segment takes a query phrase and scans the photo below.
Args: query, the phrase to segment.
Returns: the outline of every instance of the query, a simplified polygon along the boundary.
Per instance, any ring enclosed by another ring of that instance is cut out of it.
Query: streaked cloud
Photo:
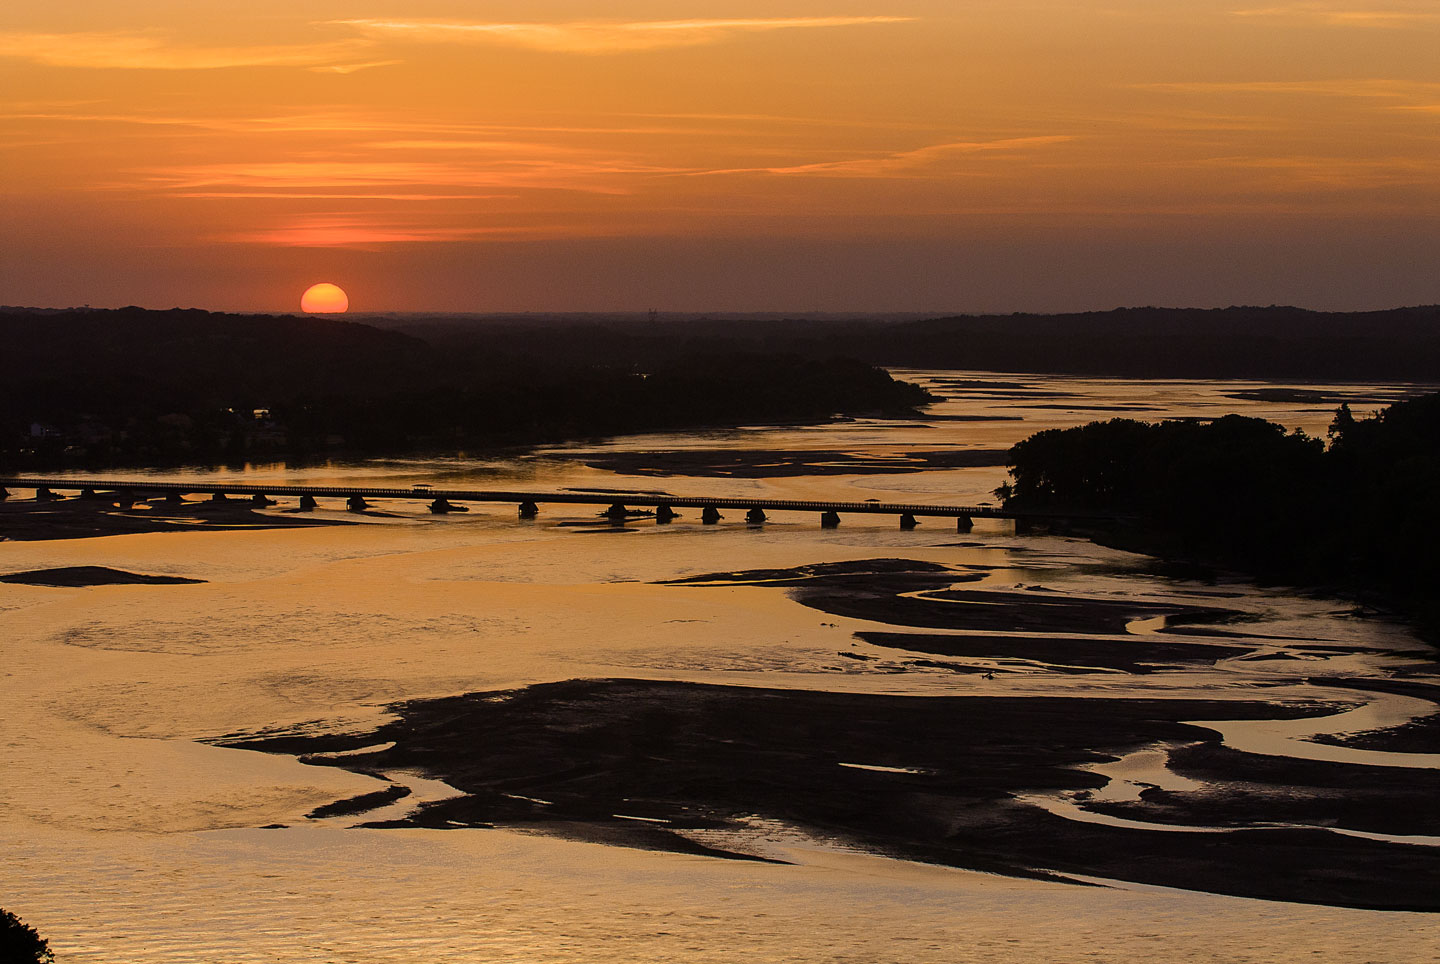
[[[379,197],[406,193],[408,187],[425,194],[459,193],[467,189],[540,189],[602,194],[629,193],[622,179],[636,176],[677,173],[674,168],[639,163],[627,159],[581,154],[561,158],[543,149],[450,162],[421,160],[385,161],[307,160],[166,167],[149,171],[145,180],[152,188],[174,196],[217,195],[234,196],[284,194],[327,195],[333,192],[356,193]]]
[[[959,157],[994,152],[1010,153],[1067,142],[1076,139],[1070,135],[1046,135],[986,141],[963,141],[924,146],[920,148],[868,157],[854,158],[794,165],[725,169],[689,173],[706,175],[759,173],[775,175],[805,175],[839,177],[894,177],[911,176],[947,167],[948,163]]]
[[[832,16],[826,17],[703,19],[616,22],[580,21],[557,23],[529,22],[458,22],[448,21],[360,19],[333,21],[356,29],[366,37],[420,43],[474,43],[507,45],[548,52],[599,54],[629,52],[721,42],[741,35],[789,30],[848,27],[912,22],[915,18],[891,16]]]
[[[1392,3],[1379,7],[1369,7],[1358,4],[1297,3],[1235,10],[1231,13],[1237,17],[1256,20],[1306,21],[1341,27],[1395,28],[1440,23],[1440,10],[1427,0],[1424,4],[1409,5]]]
[[[509,223],[469,224],[454,226],[438,225],[383,218],[360,212],[332,212],[286,218],[269,227],[225,233],[212,237],[219,242],[290,247],[334,247],[377,248],[398,244],[435,243],[484,240],[496,241],[592,235],[597,233],[594,228],[568,222],[524,225]]]
[[[1366,98],[1403,99],[1433,97],[1440,93],[1440,82],[1426,82],[1379,78],[1308,80],[1299,81],[1179,82],[1150,83],[1136,86],[1143,89],[1184,93],[1243,93]]]
[[[296,67],[349,72],[390,63],[385,61],[360,62],[356,59],[371,51],[372,43],[357,37],[325,43],[218,46],[187,45],[153,33],[96,32],[44,33],[0,30],[0,58],[20,59],[47,66],[100,69],[179,70],[209,70],[242,67]]]

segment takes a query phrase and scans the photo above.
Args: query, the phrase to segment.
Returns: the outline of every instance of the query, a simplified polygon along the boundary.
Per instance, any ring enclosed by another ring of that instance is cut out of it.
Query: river
[[[978,519],[968,534],[939,519],[904,532],[892,517],[847,517],[833,530],[810,514],[774,513],[765,526],[746,526],[739,513],[708,527],[692,512],[666,527],[642,517],[615,528],[580,506],[542,505],[538,520],[519,522],[514,506],[475,506],[466,515],[432,516],[418,499],[357,519],[334,500],[313,515],[345,524],[0,543],[0,573],[84,565],[205,580],[195,585],[0,586],[3,784],[0,788],[1,905],[38,927],[64,962],[179,962],[970,961],[1100,960],[1435,961],[1440,916],[1249,898],[1069,872],[1070,884],[902,859],[756,811],[712,838],[781,863],[622,847],[526,827],[357,829],[358,818],[307,819],[314,807],[376,790],[375,776],[216,743],[239,735],[367,732],[394,718],[394,704],[570,680],[640,680],[863,696],[1270,701],[1336,705],[1334,712],[1208,722],[1223,750],[1268,759],[1436,775],[1440,756],[1314,741],[1398,726],[1435,713],[1435,703],[1390,689],[1353,689],[1353,679],[1437,682],[1424,645],[1402,626],[1335,599],[1158,569],[1148,559],[1063,535],[1016,533],[1012,522]],[[985,458],[1038,430],[1100,419],[1258,415],[1321,437],[1340,399],[1362,414],[1415,390],[1414,386],[1115,380],[1020,374],[897,371],[945,397],[921,417],[632,437],[551,447],[503,459],[448,457],[222,470],[254,482],[717,493],[780,498],[980,504],[1006,476]],[[1044,647],[1075,633],[1013,626],[1005,636],[1036,643],[1019,654],[973,653],[958,661],[873,641],[915,625],[830,611],[754,574],[897,558],[956,572],[956,589],[1133,606],[1137,615],[1115,631],[1087,630],[1095,646],[1164,637],[1167,645],[1244,646],[1211,659],[1157,659],[1138,669]],[[1168,737],[1085,765],[1100,789],[1016,793],[1017,804],[1054,819],[1152,838],[1235,830],[1143,810],[1146,789],[1193,795],[1202,781],[1172,762],[1187,740]],[[1365,840],[1431,860],[1433,811],[1412,826],[1273,824]],[[389,773],[413,792],[380,815],[402,818],[420,803],[455,795],[434,773]],[[1149,613],[1213,605],[1230,614],[1214,633]],[[843,761],[879,779],[925,769],[886,757]],[[199,480],[210,472],[167,469],[154,477]]]

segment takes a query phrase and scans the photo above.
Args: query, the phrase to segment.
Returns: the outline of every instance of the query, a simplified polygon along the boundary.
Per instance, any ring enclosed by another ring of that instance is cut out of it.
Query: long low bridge
[[[245,483],[216,479],[202,481],[175,481],[12,477],[0,479],[0,500],[10,497],[9,489],[34,489],[37,500],[62,499],[62,492],[76,492],[79,498],[102,500],[124,506],[161,495],[171,502],[182,502],[185,496],[199,494],[219,503],[246,496],[257,508],[276,504],[272,496],[297,497],[300,510],[316,509],[318,498],[343,498],[349,511],[360,512],[370,508],[368,500],[402,499],[428,501],[432,514],[469,511],[463,503],[516,504],[520,519],[536,518],[543,503],[606,506],[603,515],[618,523],[639,514],[631,506],[652,508],[655,521],[662,524],[675,520],[679,508],[701,509],[701,523],[714,524],[721,520],[720,510],[745,510],[747,523],[765,523],[767,511],[818,512],[823,527],[838,526],[841,513],[898,516],[902,528],[913,528],[921,517],[955,518],[958,531],[970,531],[975,518],[1015,519],[1024,522],[1075,519],[1075,515],[1014,511],[992,506],[967,506],[869,501],[830,501],[714,496],[681,496],[664,493],[619,491],[567,491],[551,492],[463,489],[439,489],[424,484],[406,488],[290,485],[271,483]]]

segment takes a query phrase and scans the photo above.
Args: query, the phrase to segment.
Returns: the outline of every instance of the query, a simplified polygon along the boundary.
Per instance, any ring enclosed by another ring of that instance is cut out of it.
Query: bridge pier
[[[257,493],[251,497],[251,504],[258,508],[268,507],[277,504],[275,500],[270,499],[264,494]]]
[[[518,512],[520,519],[535,519],[539,510],[537,504],[532,501],[525,501],[520,504]]]
[[[98,497],[95,488],[87,487],[82,489],[79,498],[88,501],[97,499]]]
[[[347,501],[347,509],[352,512],[363,512],[370,508],[369,504],[361,497],[357,495],[351,495]]]
[[[183,494],[177,491],[170,491],[164,497],[164,502],[172,504],[178,504],[183,502]]]
[[[827,510],[821,513],[820,523],[822,528],[835,528],[839,526],[840,522],[839,514],[833,510]]]
[[[673,521],[678,515],[669,504],[661,504],[656,507],[655,516],[657,524],[667,524]]]
[[[113,496],[114,504],[123,509],[130,509],[138,499],[133,491],[128,489],[122,489],[116,491]]]
[[[230,501],[226,493],[222,491],[213,492],[210,501],[213,503],[225,503]]]
[[[0,501],[3,501],[9,498],[10,494],[7,489],[0,485]]]
[[[748,524],[757,525],[765,523],[767,519],[765,512],[759,506],[751,509],[747,512],[746,520]]]
[[[705,506],[702,511],[701,520],[703,525],[713,525],[718,523],[722,517],[718,510],[713,506]]]
[[[962,533],[969,533],[973,528],[973,520],[968,516],[957,516],[956,523],[957,532]]]
[[[429,511],[434,514],[444,514],[454,512],[469,512],[469,507],[450,503],[446,498],[437,498],[429,505]]]
[[[305,494],[300,497],[299,504],[300,511],[311,511],[317,508],[317,502],[313,495]]]
[[[63,498],[55,493],[48,487],[42,486],[36,488],[36,493],[35,497],[37,501],[49,501]]]
[[[899,525],[902,530],[912,530],[917,527],[918,522],[914,515],[910,513],[903,513],[900,517]]]
[[[624,504],[614,503],[606,510],[604,514],[610,521],[613,525],[623,525],[629,516],[629,511]]]

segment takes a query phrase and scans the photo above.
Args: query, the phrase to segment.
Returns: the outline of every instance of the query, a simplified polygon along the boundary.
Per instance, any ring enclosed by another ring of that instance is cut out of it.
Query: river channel
[[[38,927],[64,962],[570,962],[1210,960],[1437,961],[1440,918],[1417,900],[1364,896],[1378,866],[1428,889],[1440,870],[1439,753],[1384,736],[1427,724],[1440,680],[1428,648],[1402,624],[1355,602],[1174,567],[1077,538],[980,518],[968,533],[939,518],[904,532],[895,518],[848,516],[829,530],[812,514],[777,512],[757,527],[736,513],[708,527],[690,510],[668,526],[640,516],[617,527],[584,506],[542,505],[538,519],[518,520],[515,505],[474,505],[464,514],[432,516],[423,500],[385,502],[363,516],[323,498],[310,528],[243,527],[0,543],[0,574],[87,566],[200,580],[189,585],[0,586],[1,904]],[[943,398],[919,416],[598,440],[499,458],[447,457],[149,472],[168,481],[238,476],[255,483],[627,492],[847,501],[983,504],[1005,477],[1002,451],[1035,431],[1105,418],[1264,417],[1321,437],[1340,401],[1364,414],[1419,387],[1120,380],[1017,374],[900,371]],[[981,762],[1018,752],[991,735],[969,747],[931,738],[935,707],[955,707],[955,719],[1017,720],[1038,757],[978,790],[957,775],[967,754]],[[651,780],[626,744],[650,726],[703,729],[716,747],[654,750],[671,782]],[[535,759],[623,759],[583,792]],[[760,749],[724,764],[741,774],[719,794],[713,768],[726,746]],[[388,799],[335,815],[316,808],[394,788]],[[466,790],[477,759],[509,782]],[[839,805],[844,793],[874,801],[875,814]],[[592,707],[603,728],[573,743]],[[264,516],[295,519],[283,501]]]

